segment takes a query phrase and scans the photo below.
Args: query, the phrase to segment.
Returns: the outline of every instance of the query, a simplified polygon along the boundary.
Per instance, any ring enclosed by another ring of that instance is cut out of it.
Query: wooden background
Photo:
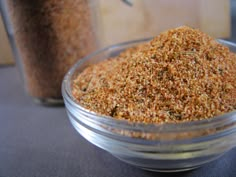
[[[10,46],[9,43],[6,32],[5,31],[5,30],[1,16],[0,17],[0,65],[11,64],[13,64],[13,59]]]
[[[161,31],[183,25],[190,25],[188,26],[199,28],[203,31],[215,37],[225,38],[230,37],[230,1],[228,0],[130,0],[133,4],[133,6],[128,6],[120,0],[98,0],[98,12],[101,16],[97,16],[99,36],[101,47],[125,41],[158,35]],[[0,64],[13,64],[13,59],[1,18],[0,19]]]
[[[120,42],[140,38],[154,36],[167,29],[185,25],[198,28],[212,36],[224,38],[230,37],[230,0],[129,0],[134,3],[132,7],[128,6],[121,1],[117,0],[99,0],[100,2],[101,24],[102,32],[102,46],[104,46]]]

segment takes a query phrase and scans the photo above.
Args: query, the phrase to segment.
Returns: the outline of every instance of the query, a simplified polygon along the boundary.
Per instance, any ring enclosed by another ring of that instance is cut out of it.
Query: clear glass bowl
[[[215,159],[236,146],[236,111],[231,112],[211,119],[192,122],[177,124],[170,124],[157,125],[151,124],[133,123],[123,120],[117,120],[113,118],[99,115],[80,106],[73,97],[71,91],[71,82],[76,75],[89,65],[106,59],[117,54],[127,48],[149,40],[145,39],[120,44],[108,47],[98,51],[86,57],[74,65],[65,76],[62,86],[62,93],[69,118],[75,129],[87,140],[97,146],[109,152],[118,158],[128,163],[147,170],[166,172],[173,172],[189,170],[198,167]],[[232,51],[236,52],[236,44],[223,40],[219,40],[219,42],[229,47]]]

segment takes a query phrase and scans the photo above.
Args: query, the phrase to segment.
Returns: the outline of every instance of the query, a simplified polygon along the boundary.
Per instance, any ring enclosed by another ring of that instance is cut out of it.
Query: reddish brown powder
[[[61,98],[61,83],[64,76],[68,69],[79,59],[91,52],[96,48],[96,40],[92,23],[92,12],[89,6],[89,0],[11,0],[5,2],[14,34],[15,43],[19,53],[20,61],[22,63],[26,86],[30,94],[34,97],[42,99],[47,98],[52,98],[57,99]]]
[[[192,29],[188,27],[180,27],[165,32],[156,37],[148,43],[132,49],[129,49],[118,56],[87,68],[77,76],[73,83],[73,95],[82,106],[94,112],[120,119],[125,119],[132,122],[157,123],[172,122],[181,122],[206,119],[232,111],[236,108],[236,55],[230,52],[228,48],[218,43],[212,38],[198,30]]]

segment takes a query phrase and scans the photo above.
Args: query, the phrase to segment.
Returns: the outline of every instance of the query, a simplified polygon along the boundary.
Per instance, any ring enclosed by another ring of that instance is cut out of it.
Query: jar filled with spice
[[[62,103],[61,90],[61,83],[64,76],[68,69],[78,60],[94,50],[98,47],[98,42],[96,32],[96,17],[97,19],[96,1],[84,0],[37,0],[33,1],[29,0],[0,0],[1,12],[16,61],[23,74],[23,78],[26,89],[31,96],[40,103],[53,105]]]

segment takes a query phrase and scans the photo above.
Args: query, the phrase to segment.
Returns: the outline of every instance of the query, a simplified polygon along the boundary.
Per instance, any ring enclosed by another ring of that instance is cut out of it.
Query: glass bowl
[[[88,66],[116,55],[125,49],[150,40],[151,39],[144,39],[120,44],[108,47],[98,51],[82,59],[73,66],[66,75],[62,84],[62,93],[69,118],[75,129],[87,140],[97,146],[107,151],[123,161],[141,168],[154,171],[167,172],[172,172],[183,171],[193,169],[214,160],[231,149],[236,146],[236,111],[231,112],[221,116],[216,117],[212,119],[176,124],[169,123],[160,125],[137,123],[133,123],[123,120],[118,120],[111,117],[102,116],[88,110],[79,105],[73,96],[71,90],[71,82],[75,76]],[[217,40],[221,43],[228,46],[232,51],[236,52],[236,44],[223,40]]]

